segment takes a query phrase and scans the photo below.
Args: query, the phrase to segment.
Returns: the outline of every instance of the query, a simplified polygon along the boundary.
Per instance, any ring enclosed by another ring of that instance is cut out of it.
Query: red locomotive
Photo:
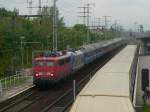
[[[34,65],[33,69],[34,73],[34,84],[39,85],[44,82],[44,83],[48,82],[46,83],[52,82],[56,82],[65,77],[69,74],[70,74],[71,70],[71,65],[70,61],[71,57],[69,56],[72,56],[68,53],[60,55],[48,56],[38,57],[34,59]]]

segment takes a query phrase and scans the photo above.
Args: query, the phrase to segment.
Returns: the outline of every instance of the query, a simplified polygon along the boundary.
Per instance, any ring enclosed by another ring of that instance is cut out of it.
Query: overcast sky
[[[95,3],[91,10],[92,14],[91,15],[91,21],[96,20],[95,18],[106,16],[111,16],[111,18],[109,18],[111,21],[110,25],[115,20],[119,20],[120,24],[124,26],[126,28],[134,28],[134,23],[136,22],[139,24],[143,24],[145,29],[150,29],[150,17],[149,13],[150,7],[150,0],[58,0],[58,2],[57,3],[60,10],[61,15],[64,16],[66,24],[69,26],[70,26],[76,23],[81,23],[82,21],[81,22],[82,19],[78,17],[81,14],[77,13],[82,11],[77,7],[83,6],[87,3],[89,2],[91,3]],[[16,8],[20,10],[20,14],[29,14],[29,9],[27,9],[28,4],[27,1],[28,0],[0,0],[0,7],[5,7],[8,9],[12,9],[16,7]],[[42,6],[48,4],[49,6],[52,5],[52,0],[43,0]],[[37,6],[38,4],[38,0],[33,0],[33,6]],[[36,10],[35,8],[33,11],[33,14],[35,14]]]

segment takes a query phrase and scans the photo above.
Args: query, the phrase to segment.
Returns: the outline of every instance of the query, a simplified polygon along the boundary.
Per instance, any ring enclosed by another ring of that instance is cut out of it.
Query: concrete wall
[[[149,69],[149,73],[150,71],[150,56],[139,56],[138,62],[137,73],[136,84],[135,91],[136,95],[135,93],[135,99],[134,103],[136,106],[140,106],[144,104],[143,101],[142,97],[143,95],[143,91],[141,89],[141,73],[142,69]]]

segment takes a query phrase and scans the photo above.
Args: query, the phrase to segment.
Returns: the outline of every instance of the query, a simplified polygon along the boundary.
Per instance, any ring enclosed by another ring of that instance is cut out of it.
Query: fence
[[[8,77],[0,79],[0,94],[1,96],[3,91],[15,86],[19,85],[20,84],[24,83],[28,81],[30,83],[31,82],[32,84],[32,80],[33,80],[31,75],[30,75],[26,72],[21,71],[17,71],[15,75]]]
[[[0,81],[0,96],[2,96],[2,86]]]

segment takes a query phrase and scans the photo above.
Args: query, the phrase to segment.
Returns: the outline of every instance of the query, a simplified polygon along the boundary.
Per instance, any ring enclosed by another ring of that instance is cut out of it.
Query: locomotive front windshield
[[[42,67],[43,66],[51,67],[54,66],[54,62],[49,60],[48,61],[44,61],[42,60],[40,61],[35,61],[34,66]]]
[[[47,67],[50,67],[54,66],[54,62],[50,61],[47,61],[46,63]]]
[[[39,66],[40,67],[44,65],[44,61],[35,61],[34,66]]]

